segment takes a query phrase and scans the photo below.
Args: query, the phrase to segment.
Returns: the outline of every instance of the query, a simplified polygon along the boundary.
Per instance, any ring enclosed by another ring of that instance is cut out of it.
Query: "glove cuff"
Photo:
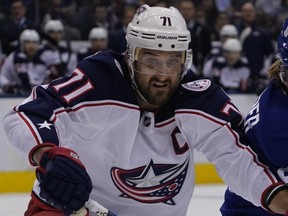
[[[58,145],[51,143],[42,143],[44,144],[40,144],[33,147],[30,151],[28,156],[29,162],[32,166],[38,166],[39,164],[35,162],[34,157],[33,159],[34,154],[39,148],[46,147],[55,147]]]

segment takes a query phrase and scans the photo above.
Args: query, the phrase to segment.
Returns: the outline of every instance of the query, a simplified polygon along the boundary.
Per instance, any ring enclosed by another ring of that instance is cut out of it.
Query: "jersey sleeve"
[[[185,106],[189,109],[176,110],[176,120],[179,128],[188,141],[191,149],[195,149],[205,155],[209,161],[214,164],[219,175],[230,188],[234,192],[246,199],[250,201],[257,206],[261,206],[262,194],[270,185],[278,183],[276,179],[271,173],[263,164],[259,163],[255,154],[249,147],[245,145],[245,140],[242,117],[238,110],[228,97],[220,89],[214,90],[205,96],[205,93],[200,100],[201,106]],[[193,104],[193,98],[191,98],[191,104]],[[194,101],[198,100],[194,97]]]
[[[64,77],[53,81],[47,85],[43,85],[33,88],[31,95],[19,105],[15,107],[4,117],[3,122],[4,129],[10,142],[22,155],[27,161],[30,150],[37,145],[45,143],[52,143],[56,145],[60,145],[64,142],[68,142],[70,137],[74,130],[72,121],[77,121],[73,117],[72,111],[86,101],[91,100],[93,94],[94,86],[91,80],[86,74],[85,70],[80,66],[74,70],[73,74],[69,77]],[[61,131],[61,140],[59,137],[59,131]]]

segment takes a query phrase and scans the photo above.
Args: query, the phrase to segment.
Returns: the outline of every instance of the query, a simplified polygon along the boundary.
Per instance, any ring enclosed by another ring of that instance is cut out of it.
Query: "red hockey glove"
[[[61,147],[53,147],[43,152],[40,162],[40,166],[36,170],[36,176],[40,184],[40,197],[44,198],[46,202],[58,209],[60,209],[67,215],[79,210],[84,206],[86,201],[88,201],[90,193],[92,189],[92,183],[90,178],[84,166],[79,159],[79,156],[73,150]]]

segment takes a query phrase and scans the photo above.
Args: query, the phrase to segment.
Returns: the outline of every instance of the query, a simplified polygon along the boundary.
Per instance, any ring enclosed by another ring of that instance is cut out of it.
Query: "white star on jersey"
[[[42,123],[41,123],[36,124],[40,126],[39,129],[46,128],[50,130],[51,130],[50,126],[54,124],[51,124],[46,121],[46,120]]]
[[[156,175],[153,169],[153,166],[151,165],[149,165],[142,173],[140,177],[132,178],[129,179],[129,181],[137,185],[134,187],[150,187],[159,185],[161,181],[168,176],[171,175],[171,172],[158,175]]]
[[[141,176],[140,179],[136,179],[130,180],[132,182],[138,185],[135,187],[149,187],[159,185],[159,179],[160,181],[159,177],[156,176],[152,167],[150,167],[148,171],[145,175],[146,176]]]

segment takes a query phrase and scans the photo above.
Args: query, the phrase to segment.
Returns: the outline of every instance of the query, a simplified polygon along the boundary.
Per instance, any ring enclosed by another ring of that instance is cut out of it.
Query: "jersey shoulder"
[[[184,83],[180,87],[178,94],[180,95],[179,99],[175,105],[175,109],[196,110],[196,111],[208,114],[224,120],[230,121],[230,117],[237,117],[239,121],[243,118],[242,117],[238,109],[231,101],[228,95],[224,92],[222,88],[209,79],[199,79]]]
[[[107,51],[102,51],[87,57],[82,60],[78,63],[77,68],[81,71],[94,83],[98,86],[102,86],[104,84],[111,88],[116,87],[121,83],[125,82],[125,78],[124,73],[127,73],[128,69],[124,61],[124,56],[113,52]]]
[[[89,91],[82,95],[80,99],[85,100],[91,100],[95,101],[100,100],[111,100],[124,102],[129,103],[136,104],[136,100],[131,86],[124,75],[129,70],[124,62],[124,56],[113,52],[105,51],[99,52],[94,55],[85,58],[79,62],[76,68],[71,76],[67,78],[68,80],[73,79],[78,79],[80,82],[72,82],[71,80],[71,85],[76,89],[84,85],[89,85]],[[62,80],[56,81],[55,80],[54,84],[60,84],[56,82],[62,82]],[[76,104],[78,102],[75,100]]]

